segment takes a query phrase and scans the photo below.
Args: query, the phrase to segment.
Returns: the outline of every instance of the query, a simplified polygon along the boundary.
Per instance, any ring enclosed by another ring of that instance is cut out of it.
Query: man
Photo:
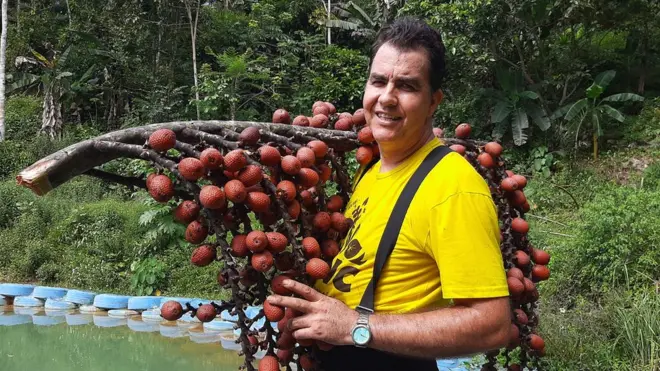
[[[395,247],[387,259],[376,285],[372,308],[362,308],[373,275],[375,257],[395,204],[403,189],[426,157],[438,147],[445,147],[432,133],[431,117],[444,96],[440,88],[444,71],[444,46],[438,33],[421,21],[405,18],[395,21],[381,30],[373,47],[369,75],[363,98],[366,119],[379,146],[381,159],[366,171],[355,188],[344,214],[354,222],[332,264],[331,277],[316,283],[316,290],[291,280],[285,284],[301,298],[272,296],[267,299],[273,304],[295,309],[303,314],[288,323],[297,340],[310,339],[335,345],[330,351],[320,353],[324,370],[437,370],[435,358],[450,358],[479,353],[506,346],[509,338],[510,316],[506,278],[499,246],[499,230],[496,209],[485,181],[463,157],[453,152],[446,154],[426,175],[409,205],[397,236]]]

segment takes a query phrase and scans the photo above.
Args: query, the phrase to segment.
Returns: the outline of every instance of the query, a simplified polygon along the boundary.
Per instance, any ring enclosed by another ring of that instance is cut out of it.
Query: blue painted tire
[[[131,297],[128,301],[127,309],[132,310],[137,310],[142,311],[160,307],[162,297],[148,296],[143,296],[139,297]]]
[[[93,316],[90,314],[66,314],[65,319],[66,317],[66,323],[71,326],[87,325],[93,322]]]
[[[162,297],[160,303],[159,308],[163,309],[162,308],[162,306],[168,301],[176,301],[180,303],[185,310],[186,307],[186,303],[191,303],[191,305],[196,300],[202,300],[200,299],[191,298],[175,297]]]
[[[215,332],[224,331],[233,331],[234,329],[234,325],[236,325],[232,322],[216,319],[212,321],[204,323],[203,327],[205,331],[217,331]]]
[[[44,308],[47,310],[69,310],[76,309],[76,304],[60,299],[52,299],[50,298],[45,301]]]
[[[107,294],[100,294],[95,297],[93,304],[95,307],[109,310],[110,309],[126,309],[128,305],[128,301],[130,298],[130,296],[126,296]]]
[[[51,326],[67,322],[65,317],[63,313],[62,315],[53,316],[49,315],[32,315],[32,323],[37,326]]]
[[[244,310],[244,311],[247,317],[251,319],[258,315],[260,311],[262,308],[261,307],[249,306]]]
[[[179,327],[180,326],[175,326],[160,324],[159,327],[159,331],[162,336],[169,338],[176,338],[185,337],[187,334],[187,329]]]
[[[152,322],[144,322],[139,319],[127,318],[127,324],[130,329],[136,332],[159,332],[159,324]]]
[[[32,318],[30,315],[10,314],[0,315],[0,326],[12,326],[24,324],[28,324],[32,322]]]
[[[438,367],[439,371],[469,371],[463,365],[464,362],[469,362],[471,359],[462,358],[460,359],[445,359],[437,360],[436,363]]]
[[[14,298],[14,307],[43,307],[44,305],[44,300],[40,299],[30,296],[19,296]]]
[[[38,286],[34,288],[34,290],[31,296],[42,299],[55,298],[62,298],[67,295],[68,290],[64,288],[52,287],[42,286]]]
[[[200,344],[217,343],[221,341],[221,332],[207,332],[191,331],[189,333],[189,337],[192,342]]]
[[[238,322],[239,318],[238,319],[238,315],[233,315],[233,316],[229,314],[231,312],[228,310],[224,310],[223,312],[222,310],[220,317],[222,320],[229,321]]]
[[[7,301],[4,296],[0,296],[0,307],[3,306],[9,305],[7,303]]]
[[[43,307],[13,307],[14,313],[18,315],[30,315],[28,316],[36,315],[43,312]]]
[[[18,296],[29,296],[33,293],[34,285],[20,284],[16,284],[7,283],[3,284],[0,284],[0,295],[15,297]]]
[[[126,325],[127,321],[126,318],[115,318],[102,315],[94,315],[93,318],[93,322],[97,327],[106,328],[117,327],[121,326]]]
[[[156,322],[160,323],[160,322],[164,321],[160,313],[160,310],[156,309],[154,310],[149,310],[142,312],[141,316],[143,321]]]
[[[118,318],[128,318],[132,316],[136,316],[140,314],[139,313],[135,311],[131,310],[121,309],[118,309],[114,310],[109,310],[107,314],[108,314],[109,317]]]
[[[90,313],[90,314],[99,312],[103,312],[103,310],[92,305],[82,305],[77,309],[82,313]]]
[[[201,322],[197,317],[193,316],[192,317],[192,312],[189,312],[185,314],[177,321],[185,323],[194,324],[201,323]]]
[[[76,290],[69,290],[63,300],[80,305],[90,305],[93,303],[96,293],[92,292]]]

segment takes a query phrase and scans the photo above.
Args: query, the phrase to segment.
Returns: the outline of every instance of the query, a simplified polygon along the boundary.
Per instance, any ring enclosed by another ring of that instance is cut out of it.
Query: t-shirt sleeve
[[[499,242],[500,231],[495,204],[490,196],[482,193],[461,192],[452,195],[431,209],[430,220],[430,229],[426,246],[436,262],[439,270],[443,297],[447,299],[468,298],[486,298],[508,296],[508,289]]]

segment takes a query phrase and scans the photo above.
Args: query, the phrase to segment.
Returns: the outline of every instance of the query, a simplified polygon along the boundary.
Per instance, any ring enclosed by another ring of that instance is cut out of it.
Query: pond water
[[[231,340],[234,334],[230,331],[207,331],[198,323],[143,322],[140,316],[120,319],[108,317],[106,313],[82,314],[76,311],[62,312],[52,312],[41,309],[5,306],[0,308],[0,371],[42,370],[55,371],[134,371],[179,371],[183,370],[208,371],[238,370],[242,358],[236,350],[224,348],[238,347]]]

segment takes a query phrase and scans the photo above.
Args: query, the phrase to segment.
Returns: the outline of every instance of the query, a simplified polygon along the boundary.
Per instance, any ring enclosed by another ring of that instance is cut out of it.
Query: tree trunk
[[[598,143],[599,139],[597,133],[593,133],[593,159],[596,160],[597,160],[598,156]]]
[[[69,27],[71,30],[72,26],[72,20],[71,11],[70,7],[69,0],[66,0],[67,10],[69,23]]]
[[[5,75],[7,36],[7,21],[8,23],[7,14],[8,0],[2,0],[2,32],[0,40],[0,142],[4,141],[5,135]]]
[[[63,122],[61,111],[61,104],[58,89],[47,88],[44,94],[44,99],[42,117],[42,122],[41,133],[48,135],[49,139],[54,139],[60,135],[62,130]]]
[[[193,72],[195,90],[196,106],[196,114],[197,120],[200,120],[199,101],[198,81],[198,77],[196,61],[196,39],[197,29],[200,7],[200,0],[196,0],[197,6],[194,21],[193,19],[191,5],[188,1],[190,0],[184,0],[190,25],[190,29],[192,50]]]
[[[16,25],[17,31],[20,31],[20,0],[17,0],[16,3]]]

